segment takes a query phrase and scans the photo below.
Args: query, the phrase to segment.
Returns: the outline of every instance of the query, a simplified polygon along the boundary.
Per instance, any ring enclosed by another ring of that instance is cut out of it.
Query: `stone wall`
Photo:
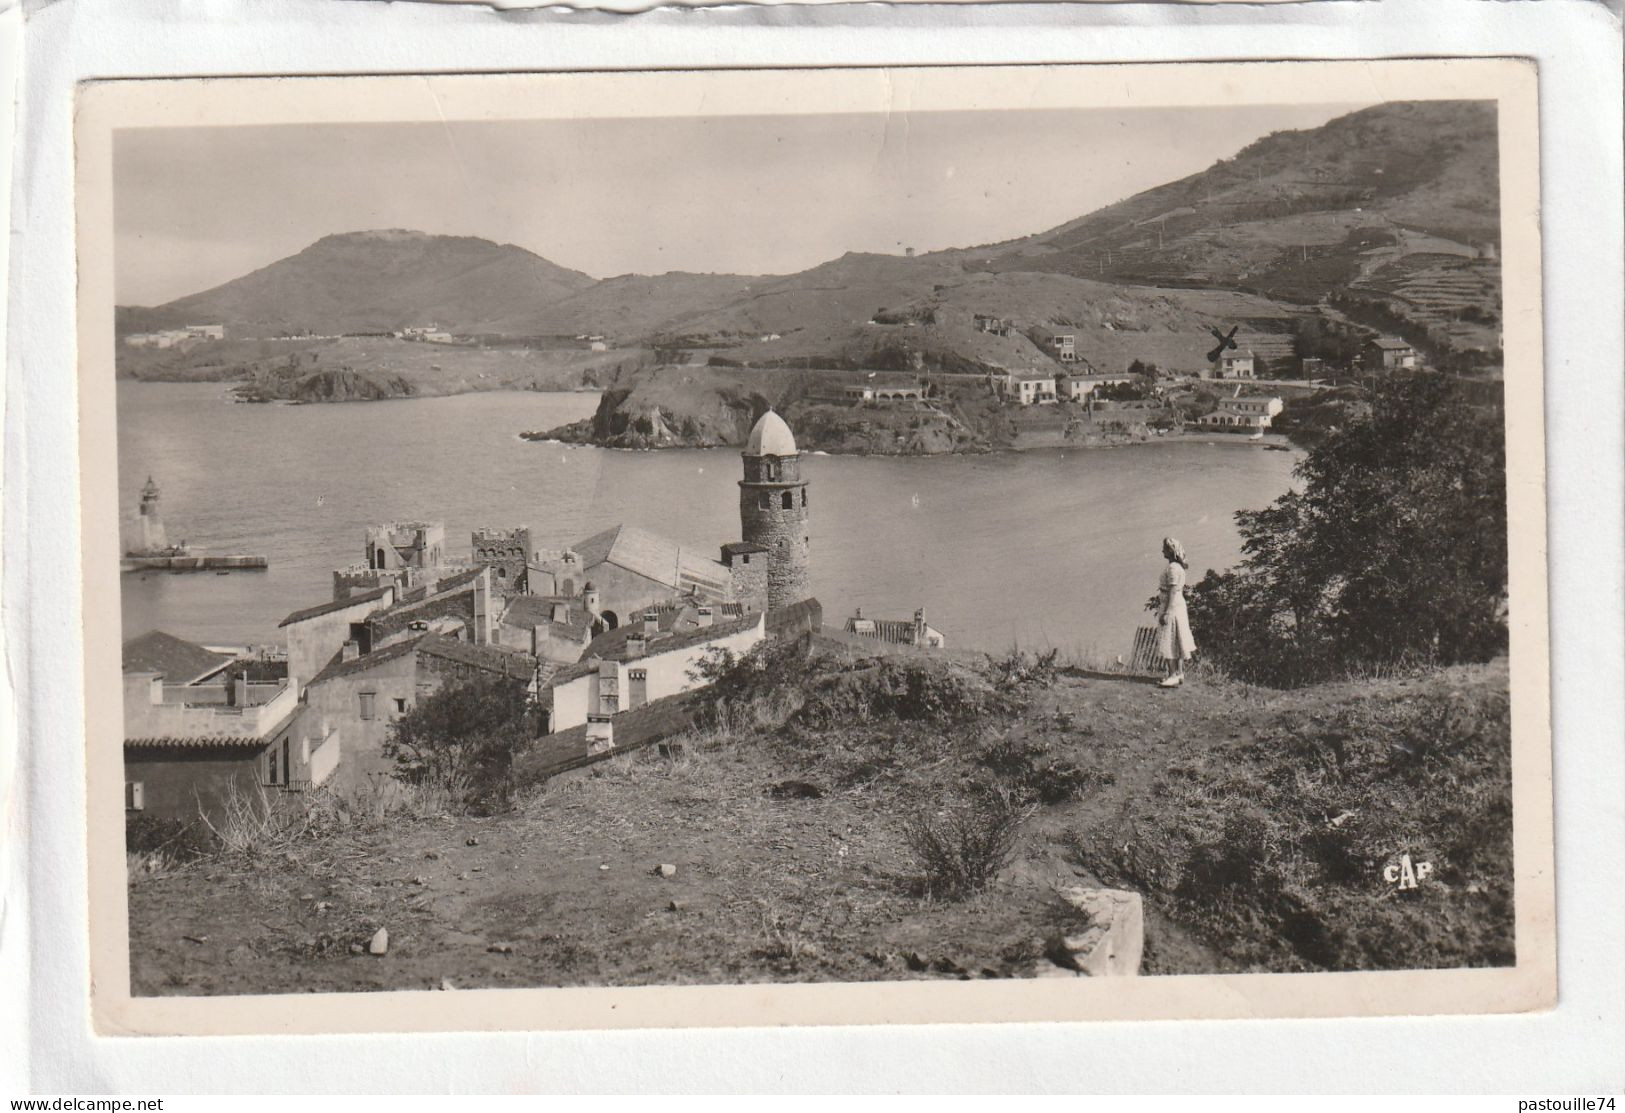
[[[740,509],[743,541],[763,546],[768,550],[767,601],[769,610],[800,601],[808,596],[809,531],[807,486],[800,478],[799,457],[748,457],[744,458],[745,479],[741,482]]]

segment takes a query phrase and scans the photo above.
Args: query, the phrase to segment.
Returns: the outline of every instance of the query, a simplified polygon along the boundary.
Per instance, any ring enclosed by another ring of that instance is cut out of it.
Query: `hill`
[[[124,308],[119,315],[120,334],[200,323],[223,323],[232,337],[386,331],[431,323],[449,331],[478,331],[489,321],[514,318],[594,285],[590,276],[558,266],[522,248],[471,237],[440,236],[398,229],[328,235],[296,254],[214,288],[153,308]]]
[[[1021,240],[910,257],[855,252],[785,277],[675,273],[594,280],[513,245],[395,230],[334,235],[248,276],[154,309],[120,309],[120,333],[197,323],[226,323],[229,336],[382,331],[431,322],[457,334],[498,342],[547,346],[581,334],[606,335],[612,347],[702,351],[740,365],[958,371],[1054,366],[1041,344],[1044,329],[1073,333],[1083,361],[1100,371],[1120,371],[1136,359],[1186,373],[1205,369],[1211,326],[1241,325],[1237,341],[1279,370],[1292,364],[1295,320],[1320,315],[1361,332],[1398,331],[1440,366],[1485,367],[1499,363],[1500,292],[1496,117],[1493,105],[1474,102],[1397,102],[1352,113],[1314,129],[1272,134],[1202,171]],[[1009,327],[990,332],[977,327],[977,315],[1001,317]],[[146,374],[159,377],[168,356],[159,354]]]
[[[732,715],[733,729],[704,730],[529,787],[518,810],[485,818],[445,815],[438,804],[416,816],[314,799],[310,816],[254,838],[252,856],[214,852],[189,865],[133,858],[129,905],[133,993],[160,995],[492,987],[953,979],[1064,974],[1045,956],[1045,941],[1068,924],[1056,886],[1103,884],[1142,892],[1146,908],[1144,974],[1406,969],[1503,965],[1513,962],[1510,744],[1506,662],[1280,692],[1196,676],[1178,691],[1020,662],[818,658],[764,674],[771,687]],[[962,801],[968,785],[990,785],[1024,806],[1014,853],[987,890],[963,902],[926,896],[908,827]],[[1432,881],[1402,893],[1382,879],[1401,849],[1436,866]],[[387,955],[363,953],[378,927],[389,929]],[[264,862],[275,859],[276,883],[266,883]]]
[[[1499,243],[1497,122],[1493,103],[1440,101],[1388,103],[1340,117],[1316,129],[1271,134],[1198,174],[1149,190],[1066,224],[1015,243],[954,253],[969,266],[995,271],[1057,272],[1131,283],[1223,286],[1250,289],[1285,300],[1311,304],[1342,288],[1364,286],[1391,293],[1405,281],[1407,256],[1430,256],[1433,262],[1480,263],[1484,286],[1446,309],[1469,304],[1499,308],[1499,272],[1494,260]]]

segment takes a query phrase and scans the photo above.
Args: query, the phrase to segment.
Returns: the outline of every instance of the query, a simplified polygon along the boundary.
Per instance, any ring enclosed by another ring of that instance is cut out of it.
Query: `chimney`
[[[698,609],[697,613],[698,627],[705,628],[712,626],[714,622],[714,616],[713,609],[708,606],[703,606]]]
[[[569,604],[562,601],[555,601],[552,607],[552,622],[560,624],[566,624],[569,620]]]
[[[342,648],[342,652],[341,659],[346,662],[356,660],[360,655],[358,642],[352,639],[345,642]]]
[[[630,633],[626,642],[626,660],[633,660],[643,657],[647,650],[647,639],[643,633],[636,631]]]
[[[238,675],[234,682],[234,705],[239,708],[246,708],[248,704],[248,693],[249,685],[246,675]]]
[[[643,634],[645,638],[651,638],[659,633],[659,614],[652,610],[644,612],[643,619]]]

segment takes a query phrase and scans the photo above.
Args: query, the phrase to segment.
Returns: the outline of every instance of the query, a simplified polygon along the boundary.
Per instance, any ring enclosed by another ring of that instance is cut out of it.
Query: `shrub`
[[[513,802],[513,755],[535,735],[535,719],[524,687],[518,680],[501,677],[483,677],[447,684],[423,700],[393,725],[382,750],[397,762],[395,776],[418,790],[443,796],[453,807],[472,807],[486,812],[502,809]]]
[[[1025,802],[1056,804],[1081,798],[1091,789],[1110,780],[1111,775],[1084,769],[1051,753],[1048,745],[1038,739],[1017,739],[1006,737],[989,743],[976,758],[978,764],[999,778],[1017,798]]]
[[[960,901],[984,889],[1006,865],[1014,851],[1020,827],[1032,812],[1001,791],[980,791],[940,811],[929,809],[918,812],[904,824],[904,839],[919,873],[917,884],[923,896]]]
[[[162,854],[177,862],[192,861],[207,854],[215,848],[208,829],[201,821],[184,822],[178,819],[167,819],[143,813],[137,813],[126,818],[126,848],[128,853],[139,855]]]
[[[1435,374],[1387,378],[1374,388],[1368,412],[1350,412],[1344,425],[1330,429],[1296,469],[1303,490],[1290,492],[1264,510],[1237,513],[1245,557],[1239,569],[1208,574],[1189,595],[1192,625],[1209,655],[1231,674],[1262,683],[1290,685],[1357,670],[1485,661],[1506,649],[1507,534],[1504,442],[1500,407],[1475,406],[1459,384]]]

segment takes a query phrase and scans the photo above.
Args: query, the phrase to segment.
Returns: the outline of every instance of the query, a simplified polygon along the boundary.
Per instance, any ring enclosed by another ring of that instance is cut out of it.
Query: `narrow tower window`
[[[781,504],[783,509],[793,509],[794,505],[793,493],[790,491],[785,491],[782,495]]]

